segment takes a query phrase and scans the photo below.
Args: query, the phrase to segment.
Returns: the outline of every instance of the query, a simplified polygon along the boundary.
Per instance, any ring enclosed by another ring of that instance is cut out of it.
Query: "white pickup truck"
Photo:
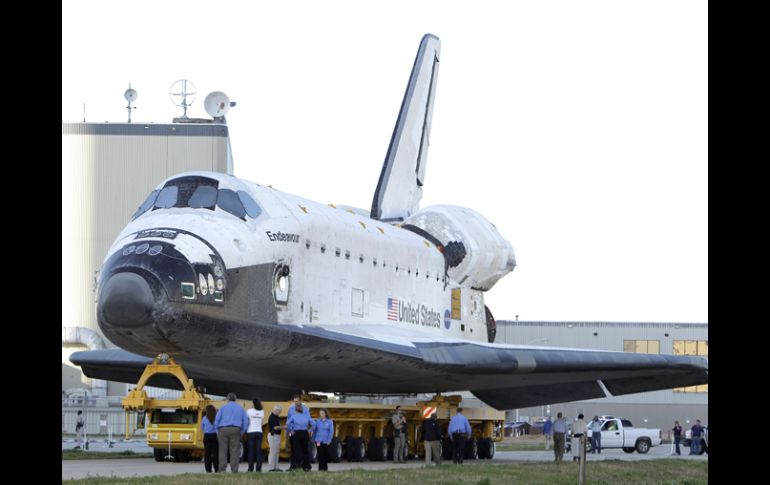
[[[599,420],[602,424],[601,431],[601,449],[616,448],[622,448],[625,453],[633,453],[635,450],[641,454],[647,453],[651,447],[661,445],[661,429],[635,428],[629,420],[620,418],[607,417]],[[589,453],[592,449],[590,425],[591,421],[587,421],[588,431],[587,450]]]

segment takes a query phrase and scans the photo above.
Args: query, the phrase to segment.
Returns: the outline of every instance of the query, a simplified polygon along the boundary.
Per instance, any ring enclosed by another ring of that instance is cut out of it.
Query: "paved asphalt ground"
[[[62,480],[98,476],[113,476],[124,477],[154,475],[173,475],[185,473],[199,473],[204,471],[203,462],[175,463],[160,463],[151,458],[141,459],[62,460]],[[606,450],[600,455],[588,454],[588,461],[612,459],[616,460],[635,461],[662,458],[708,461],[708,454],[690,456],[685,454],[679,457],[670,456],[670,445],[661,445],[651,449],[649,453],[642,455],[635,452],[628,454],[619,449]],[[553,451],[530,451],[502,452],[498,451],[491,462],[498,464],[522,462],[553,461]],[[358,469],[418,468],[424,466],[424,460],[410,460],[406,465],[395,465],[391,462],[329,463],[330,472],[341,470]],[[118,442],[110,449],[105,441],[91,443],[89,447],[91,451],[123,451],[129,449],[138,452],[150,451],[144,440],[135,442]],[[62,442],[62,450],[73,448],[74,442]],[[242,462],[239,471],[245,472],[247,464]],[[281,461],[280,466],[284,469],[288,468],[288,463]],[[571,455],[567,454],[564,459],[571,460]],[[683,453],[688,452],[689,448],[683,448]],[[482,464],[488,460],[477,460]],[[316,471],[316,464],[312,469]]]

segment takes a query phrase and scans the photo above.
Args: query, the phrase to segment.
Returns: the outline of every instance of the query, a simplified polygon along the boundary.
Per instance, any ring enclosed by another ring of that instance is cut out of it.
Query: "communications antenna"
[[[179,79],[172,84],[169,93],[170,99],[174,104],[183,108],[183,114],[182,118],[187,118],[186,111],[187,113],[187,107],[193,103],[196,97],[196,91],[193,83],[185,79]]]
[[[136,107],[132,107],[132,102],[138,98],[138,92],[134,89],[131,88],[131,83],[129,83],[129,87],[124,93],[124,97],[128,102],[127,108],[128,112],[128,123],[131,123],[131,113],[133,109],[136,109]],[[85,119],[85,112],[84,114],[84,121]]]

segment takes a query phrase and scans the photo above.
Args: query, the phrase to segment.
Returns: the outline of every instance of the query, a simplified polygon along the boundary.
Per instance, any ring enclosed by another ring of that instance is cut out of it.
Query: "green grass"
[[[515,483],[561,485],[574,485],[578,479],[578,465],[572,462],[550,463],[525,463],[496,465],[491,463],[456,465],[449,464],[423,469],[355,470],[325,473],[313,472],[274,473],[204,474],[185,474],[174,476],[139,477],[123,478],[94,478],[66,481],[75,484],[134,484],[199,485],[211,483],[231,485],[250,484],[298,484],[329,485],[347,484],[360,485],[398,484],[443,485],[453,484],[474,485],[501,485]],[[698,485],[708,483],[708,462],[684,460],[660,459],[634,462],[611,460],[590,463],[586,473],[586,482],[592,485],[636,484],[643,485],[659,484]]]
[[[99,459],[113,459],[136,458],[153,458],[153,453],[137,453],[130,450],[119,452],[84,451],[78,450],[62,450],[62,460],[76,460]]]

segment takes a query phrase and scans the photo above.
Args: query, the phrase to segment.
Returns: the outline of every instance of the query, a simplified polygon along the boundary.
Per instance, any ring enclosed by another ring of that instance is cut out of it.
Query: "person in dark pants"
[[[700,454],[700,443],[703,431],[703,428],[699,419],[697,419],[695,425],[692,426],[691,431],[691,437],[690,454]]]
[[[299,445],[295,443],[296,435],[290,432],[287,436],[290,443],[291,453],[290,466],[289,470],[291,471],[299,468],[300,461],[298,453]],[[289,418],[299,409],[301,409],[301,413],[309,415],[309,409],[302,403],[300,395],[294,395],[293,402],[289,407],[287,413],[287,424]],[[298,403],[302,408],[296,408]]]
[[[680,445],[682,434],[682,428],[678,420],[675,420],[674,425],[672,429],[674,438],[675,450],[675,455],[681,455]]]
[[[219,454],[218,439],[216,429],[214,425],[216,414],[216,408],[210,404],[205,407],[205,414],[201,421],[201,425],[203,433],[204,455],[204,464],[206,473],[217,472],[219,465]]]
[[[594,417],[590,425],[590,429],[592,433],[591,437],[592,445],[591,453],[596,453],[601,454],[601,423],[599,420],[598,416],[594,416]]]
[[[249,418],[249,425],[247,431],[248,467],[248,471],[252,471],[261,472],[263,454],[262,453],[262,448],[263,434],[262,429],[264,414],[263,407],[259,399],[254,398],[252,402],[253,407],[247,410],[247,414]]]
[[[303,413],[301,401],[295,404],[295,411],[287,421],[287,430],[290,436],[293,436],[292,445],[293,451],[296,445],[297,460],[303,471],[309,472],[311,470],[309,452],[310,439],[309,432],[313,425],[313,421],[308,413]]]
[[[567,424],[561,412],[557,412],[557,421],[554,421],[552,429],[553,433],[555,462],[562,461],[565,448],[565,439],[567,431]]]
[[[462,413],[462,408],[458,407],[456,415],[450,420],[448,431],[454,446],[454,453],[453,462],[457,464],[462,464],[464,456],[466,439],[470,438],[472,432],[468,420]]]
[[[328,471],[327,460],[327,455],[328,447],[334,435],[334,425],[333,420],[328,417],[328,412],[324,409],[320,409],[319,418],[313,422],[313,440],[317,448],[318,471]]]

